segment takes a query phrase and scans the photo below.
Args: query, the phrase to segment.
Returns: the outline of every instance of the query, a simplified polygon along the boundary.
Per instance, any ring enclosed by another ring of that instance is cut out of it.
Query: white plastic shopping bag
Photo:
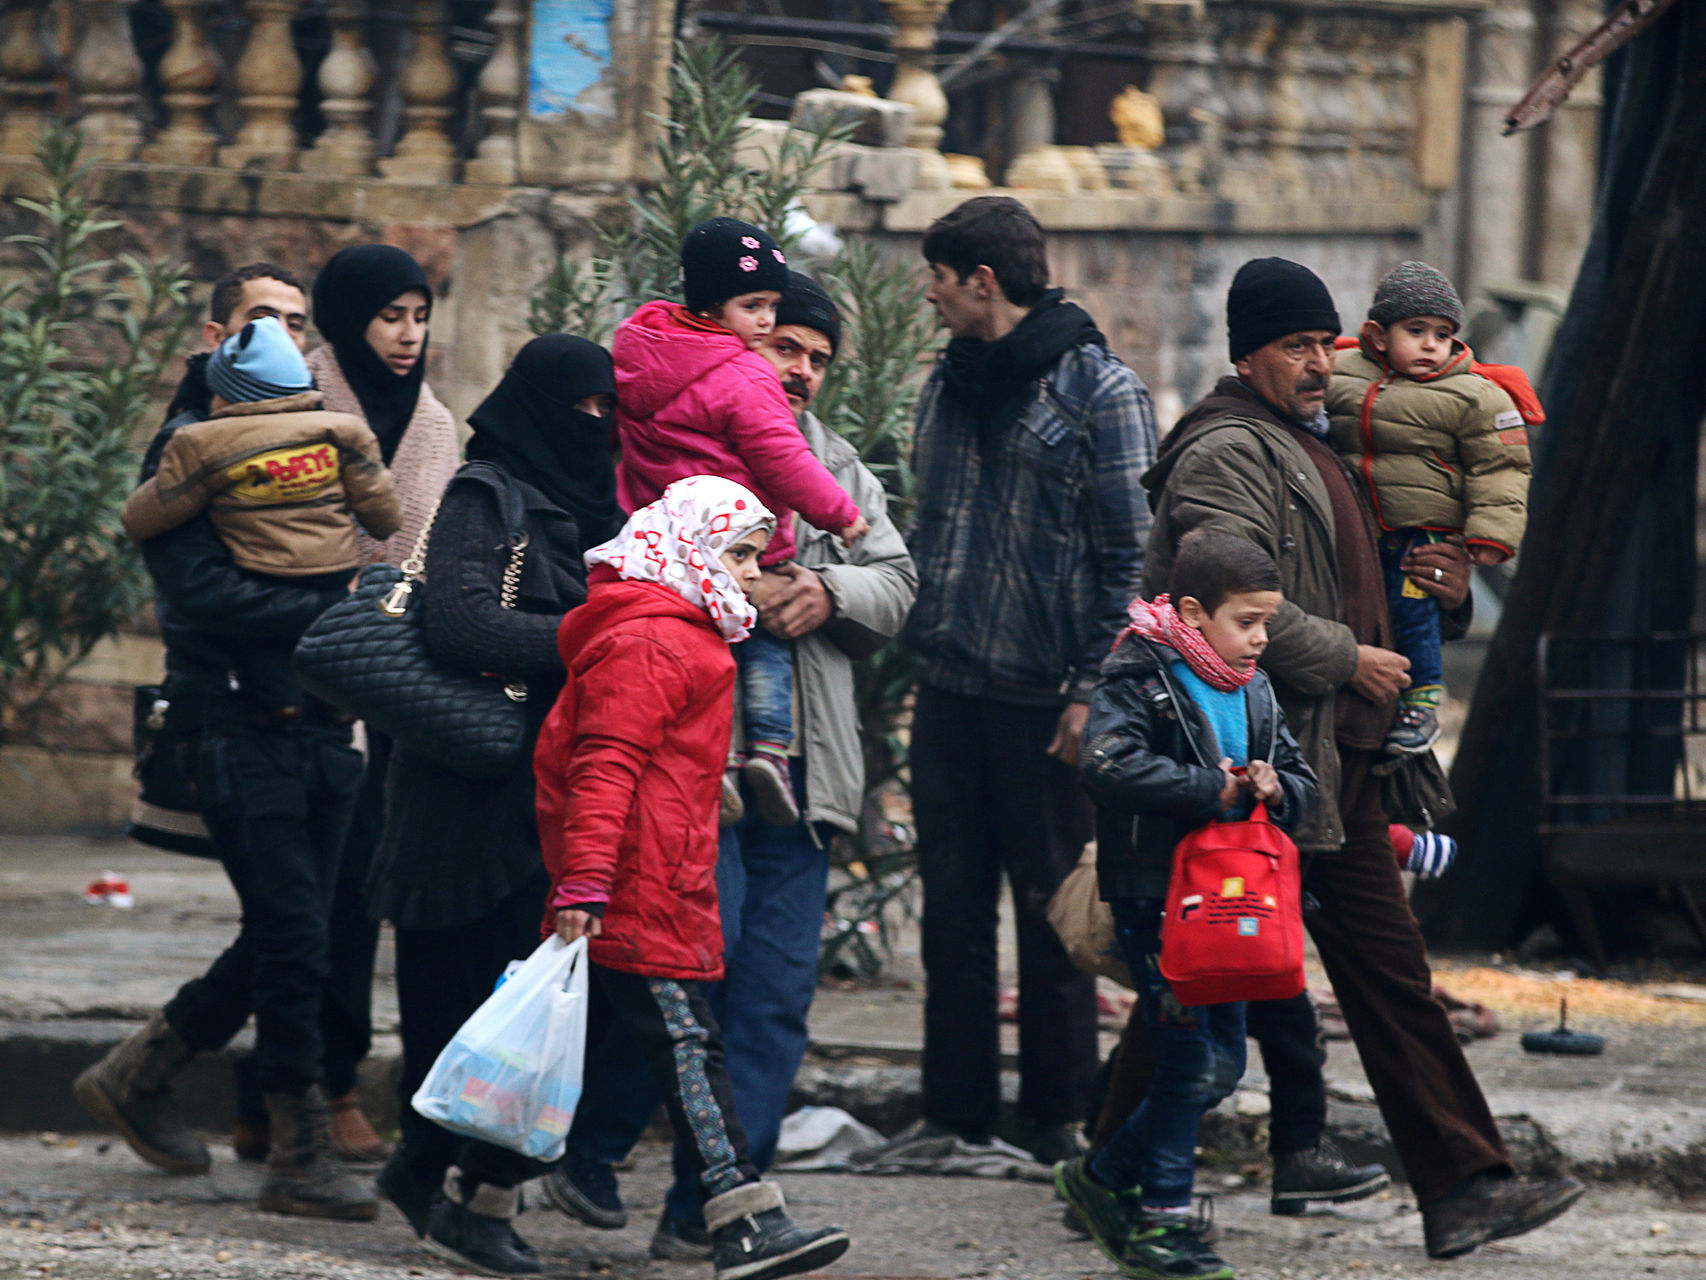
[[[493,992],[443,1049],[411,1102],[417,1112],[451,1130],[548,1162],[560,1158],[581,1092],[587,1029],[587,967],[585,938],[566,944],[552,935]]]

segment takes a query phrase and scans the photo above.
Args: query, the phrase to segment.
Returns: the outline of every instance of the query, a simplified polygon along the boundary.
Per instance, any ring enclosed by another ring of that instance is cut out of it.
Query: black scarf
[[[585,339],[555,333],[534,339],[522,348],[500,382],[468,419],[473,434],[465,447],[468,459],[494,462],[516,478],[536,488],[577,522],[583,549],[607,540],[620,531],[625,519],[615,499],[615,474],[611,451],[613,419],[576,410],[576,403],[591,395],[616,395],[612,361],[607,350]]]
[[[1076,304],[1064,301],[1064,290],[1049,290],[1009,334],[993,341],[971,338],[954,338],[947,344],[942,361],[944,394],[972,413],[981,442],[988,447],[1011,421],[1018,397],[1068,350],[1085,343],[1107,344],[1088,313]]]
[[[384,462],[391,463],[414,412],[425,376],[427,341],[423,340],[418,358],[407,375],[396,375],[365,339],[367,326],[379,312],[409,290],[421,290],[431,306],[432,291],[420,264],[402,249],[382,244],[345,247],[328,260],[314,281],[312,295],[315,324],[333,348],[339,367],[355,394],[369,426],[379,441]]]

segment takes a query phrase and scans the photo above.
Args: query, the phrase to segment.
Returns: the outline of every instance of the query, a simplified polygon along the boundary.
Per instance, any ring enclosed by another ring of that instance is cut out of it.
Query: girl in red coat
[[[759,1179],[735,1115],[718,1031],[697,984],[722,977],[722,938],[715,888],[720,783],[731,729],[734,668],[728,645],[746,638],[756,621],[749,594],[776,520],[749,490],[731,480],[699,475],[668,485],[661,498],[637,511],[617,537],[588,551],[588,602],[567,615],[558,637],[568,679],[542,730],[535,757],[540,835],[553,886],[544,927],[569,941],[588,936],[592,998],[587,1070],[597,1072],[604,1029],[618,1022],[634,1036],[657,1074],[674,1127],[688,1136],[705,1193],[718,1280],[782,1276],[817,1268],[845,1253],[849,1239],[841,1228],[801,1229],[788,1219],[779,1187]]]

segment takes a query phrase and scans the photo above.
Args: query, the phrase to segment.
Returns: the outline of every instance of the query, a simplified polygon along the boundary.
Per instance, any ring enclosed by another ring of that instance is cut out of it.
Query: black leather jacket
[[[1172,649],[1130,636],[1118,644],[1103,664],[1101,679],[1092,696],[1083,736],[1081,775],[1097,806],[1098,883],[1103,899],[1164,897],[1175,847],[1187,833],[1221,816],[1219,797],[1223,783],[1213,731],[1201,710],[1167,669],[1176,656]],[[1269,811],[1276,823],[1291,832],[1307,817],[1317,800],[1317,780],[1287,728],[1266,675],[1258,670],[1245,689],[1248,725],[1247,759],[1268,761],[1276,769],[1284,795],[1283,805]]]

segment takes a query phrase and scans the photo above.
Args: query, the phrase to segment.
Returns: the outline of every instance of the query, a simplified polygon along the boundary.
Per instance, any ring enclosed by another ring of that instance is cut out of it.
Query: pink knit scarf
[[[1164,592],[1151,602],[1136,597],[1128,607],[1129,625],[1116,641],[1115,647],[1129,635],[1136,635],[1165,645],[1175,650],[1195,674],[1216,690],[1227,692],[1243,687],[1254,676],[1254,665],[1242,673],[1234,669],[1216,653],[1201,632],[1187,624]]]

